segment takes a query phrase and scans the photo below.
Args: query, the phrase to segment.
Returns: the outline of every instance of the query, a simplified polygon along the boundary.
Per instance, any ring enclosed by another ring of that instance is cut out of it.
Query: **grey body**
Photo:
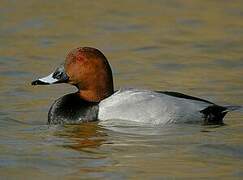
[[[175,92],[157,92],[146,90],[128,89],[124,89],[126,90],[121,90],[104,100],[99,103],[99,110],[98,119],[104,121],[111,119],[126,120],[144,123],[153,124],[183,123],[186,122],[201,122],[205,124],[223,124],[223,118],[227,112],[225,111],[227,108],[220,106],[208,101],[198,98]]]
[[[198,98],[175,92],[158,92],[143,90],[127,89],[125,90],[120,90],[99,103],[88,102],[81,99],[79,97],[76,93],[65,95],[54,102],[49,111],[48,118],[48,122],[51,124],[75,124],[90,121],[94,121],[99,120],[104,121],[112,119],[134,121],[143,123],[158,124],[193,122],[200,122],[204,124],[223,124],[223,118],[227,112],[227,108],[220,106],[208,101]]]

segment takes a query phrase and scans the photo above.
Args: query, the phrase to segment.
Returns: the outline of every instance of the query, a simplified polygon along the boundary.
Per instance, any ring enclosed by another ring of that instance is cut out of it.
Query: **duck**
[[[177,92],[169,91],[155,91],[131,88],[125,88],[114,91],[112,71],[110,65],[104,54],[96,48],[90,47],[79,47],[70,51],[67,55],[64,63],[59,66],[48,76],[32,81],[31,85],[47,85],[65,83],[75,86],[77,91],[63,96],[54,101],[49,110],[48,115],[48,124],[76,124],[94,121],[107,121],[112,120],[121,121],[132,121],[138,123],[156,125],[162,125],[174,123],[201,123],[205,125],[220,125],[224,124],[223,119],[227,113],[242,108],[239,106],[221,106],[207,100]]]

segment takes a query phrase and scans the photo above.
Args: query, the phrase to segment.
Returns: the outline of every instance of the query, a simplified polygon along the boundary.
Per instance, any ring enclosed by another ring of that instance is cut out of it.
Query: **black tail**
[[[226,111],[227,109],[228,108],[216,105],[211,105],[213,106],[210,106],[206,108],[199,112],[203,113],[204,117],[204,125],[222,125],[224,124],[223,121],[224,116],[226,115],[228,111]]]
[[[223,106],[213,105],[206,108],[199,112],[203,113],[204,117],[204,124],[207,125],[223,125],[223,119],[226,114],[231,111],[243,112],[243,106]]]

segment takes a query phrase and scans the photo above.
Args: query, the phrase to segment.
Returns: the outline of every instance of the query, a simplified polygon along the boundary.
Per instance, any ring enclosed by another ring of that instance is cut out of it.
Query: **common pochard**
[[[112,71],[107,59],[102,52],[95,48],[89,47],[80,47],[82,48],[77,48],[68,53],[64,64],[60,66],[52,73],[49,76],[33,81],[31,85],[45,85],[61,83],[67,83],[76,86],[78,90],[77,92],[65,95],[56,100],[52,105],[48,114],[48,122],[51,124],[61,124],[65,123],[72,124],[91,121],[100,121],[115,120],[120,121],[125,120],[139,122],[139,123],[160,124],[187,122],[201,122],[204,124],[223,124],[223,119],[227,112],[241,108],[238,106],[220,106],[206,100],[186,95],[181,93],[166,91],[156,91],[133,89],[121,89],[114,92],[113,84]]]

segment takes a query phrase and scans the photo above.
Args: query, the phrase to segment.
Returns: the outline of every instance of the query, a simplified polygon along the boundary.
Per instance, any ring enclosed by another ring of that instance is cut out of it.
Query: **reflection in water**
[[[225,124],[215,125],[206,125],[205,128],[202,129],[201,132],[210,132],[215,129],[218,128],[225,126],[227,126],[227,124],[223,123]]]
[[[64,125],[63,129],[54,133],[55,136],[68,139],[69,143],[66,143],[62,145],[64,147],[73,149],[79,151],[86,151],[87,148],[97,148],[103,144],[107,143],[106,140],[107,135],[106,134],[102,128],[96,123],[82,123],[84,124],[76,125]]]

